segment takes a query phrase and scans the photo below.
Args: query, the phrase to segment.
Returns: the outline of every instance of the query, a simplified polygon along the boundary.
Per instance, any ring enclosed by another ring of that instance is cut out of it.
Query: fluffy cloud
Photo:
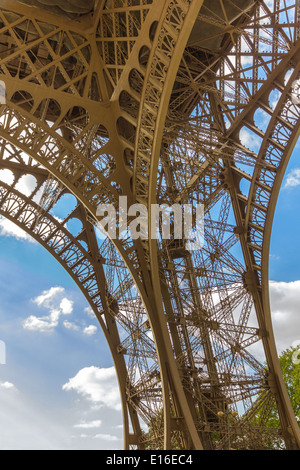
[[[110,434],[97,434],[93,437],[96,439],[101,439],[101,441],[108,441],[108,442],[112,441],[116,441],[121,440],[116,436],[114,436]]]
[[[60,307],[63,314],[71,314],[73,310],[73,306],[74,302],[71,300],[65,297],[64,297],[60,303]]]
[[[94,335],[97,331],[97,327],[94,325],[89,325],[89,326],[84,328],[83,331],[84,334],[89,335],[87,336]]]
[[[293,346],[300,344],[300,317],[299,313],[300,297],[300,280],[292,282],[286,282],[270,281],[269,286],[270,299],[271,317],[276,345],[277,351],[279,356],[284,350],[291,348]],[[266,360],[262,344],[261,342],[257,342],[247,349],[260,361],[264,363]],[[251,324],[257,326],[256,317],[254,310],[251,316],[252,320]]]
[[[240,132],[240,139],[242,144],[256,153],[259,149],[261,144],[261,138],[248,129],[244,127],[243,127]]]
[[[23,328],[27,330],[35,331],[43,333],[52,333],[57,327],[61,325],[70,331],[77,331],[87,336],[90,336],[96,334],[98,330],[97,326],[91,324],[87,326],[85,320],[77,317],[75,322],[64,318],[69,316],[73,313],[74,307],[74,301],[66,295],[65,289],[60,286],[56,286],[44,291],[31,301],[40,309],[46,309],[48,314],[40,315],[31,314],[23,322]],[[89,307],[85,308],[85,313],[92,313],[95,320],[95,315]]]
[[[114,367],[106,368],[99,368],[95,366],[90,366],[82,369],[73,377],[69,379],[69,381],[62,386],[63,390],[68,391],[74,391],[96,404],[110,408],[114,410],[121,410],[121,405],[120,394],[115,369]]]
[[[46,332],[53,332],[54,328],[58,325],[59,315],[60,317],[60,311],[58,310],[52,310],[50,314],[47,316],[41,317],[37,317],[33,315],[31,315],[27,318],[24,320],[23,325],[24,329],[33,331]]]
[[[72,322],[70,322],[66,320],[63,323],[64,327],[67,329],[77,331],[79,330],[79,326]]]
[[[85,429],[97,428],[101,426],[102,422],[101,420],[92,420],[94,421],[86,422],[82,422],[74,425],[74,428]]]
[[[5,389],[17,390],[16,389],[16,388],[13,383],[6,381],[2,382],[0,382],[0,388]]]
[[[300,168],[295,168],[288,173],[286,179],[284,186],[284,188],[289,188],[293,187],[298,186],[300,185]]]
[[[84,312],[91,318],[95,318],[95,314],[90,305],[84,308]]]
[[[73,309],[73,301],[64,296],[65,290],[63,287],[53,287],[48,290],[44,291],[41,295],[37,296],[33,301],[39,308],[45,308],[49,311],[49,315],[39,316],[31,315],[24,320],[23,325],[24,329],[42,332],[53,332],[56,327],[58,326],[60,317],[63,315],[68,315],[72,313]]]
[[[28,174],[22,176],[16,185],[16,189],[20,192],[26,196],[30,196],[34,190],[37,184],[37,180],[36,179],[33,175]]]
[[[57,295],[61,294],[65,291],[63,287],[52,287],[48,290],[43,291],[41,295],[37,296],[33,301],[35,303],[39,306],[50,307],[53,305],[53,301],[55,300]]]
[[[0,236],[13,237],[19,240],[23,240],[27,241],[31,243],[37,243],[33,238],[15,224],[9,220],[4,218],[5,217],[0,217]]]
[[[300,317],[299,313],[300,297],[300,280],[292,282],[280,282],[270,281],[270,300],[272,316],[272,321],[279,354],[285,349],[291,347],[292,343],[300,340]]]

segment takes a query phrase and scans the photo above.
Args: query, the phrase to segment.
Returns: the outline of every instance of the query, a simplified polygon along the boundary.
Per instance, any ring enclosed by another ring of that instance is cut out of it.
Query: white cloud
[[[92,420],[94,421],[87,422],[83,422],[74,425],[74,428],[87,429],[96,428],[101,426],[102,422],[101,420]]]
[[[65,289],[60,286],[56,286],[44,291],[31,301],[40,309],[44,309],[48,310],[48,314],[39,316],[34,314],[29,315],[23,322],[23,328],[27,330],[36,331],[43,333],[53,333],[54,331],[60,324],[62,317],[73,313],[74,301],[65,295]],[[89,336],[96,334],[98,330],[97,326],[93,325],[85,326],[85,322],[80,320],[75,322],[68,320],[63,320],[62,324],[66,329],[76,331],[82,331],[83,334]],[[90,312],[86,309],[88,314]]]
[[[93,437],[96,439],[100,439],[104,441],[117,441],[121,439],[116,436],[114,436],[110,434],[97,434]]]
[[[67,321],[66,319],[63,323],[63,324],[66,329],[78,331],[79,329],[78,325],[75,324],[75,323]]]
[[[4,382],[0,382],[0,388],[5,389],[9,389],[16,390],[16,388],[13,383],[6,381]]]
[[[28,174],[22,176],[15,186],[17,190],[26,196],[30,196],[34,190],[37,184],[37,180],[36,179],[33,175]]]
[[[289,172],[286,178],[285,185],[284,183],[284,188],[289,188],[293,187],[298,186],[300,185],[300,168],[295,168]]]
[[[74,302],[67,298],[63,298],[60,304],[60,308],[61,308],[63,314],[71,314],[73,310],[73,306]]]
[[[9,185],[12,185],[14,181],[14,176],[12,171],[8,169],[1,169],[0,172],[0,181],[1,181]]]
[[[15,224],[9,220],[1,216],[0,217],[0,236],[13,237],[19,240],[23,240],[28,241],[32,243],[37,243],[34,239],[23,230]]]
[[[271,11],[273,11],[274,3],[274,1],[272,0],[265,0],[265,3]]]
[[[299,313],[300,297],[300,280],[290,282],[280,282],[270,281],[270,300],[272,320],[275,337],[279,354],[284,350],[291,347],[292,344],[300,339],[300,317]]]
[[[114,367],[106,368],[99,368],[95,366],[82,368],[73,378],[70,378],[68,382],[63,385],[63,390],[68,391],[74,391],[96,404],[99,404],[115,410],[121,410],[121,405],[120,394],[116,374]]]
[[[50,314],[50,315],[42,317],[37,317],[33,315],[31,315],[24,320],[23,324],[23,328],[29,330],[33,331],[46,332],[53,332],[56,326],[57,327],[60,314],[60,310],[52,310]]]
[[[271,317],[277,352],[279,356],[284,350],[288,349],[298,342],[300,343],[300,317],[299,313],[300,297],[300,280],[290,282],[269,281],[269,285]],[[248,349],[259,361],[264,362],[266,361],[265,353],[261,342],[257,342],[249,347]],[[255,321],[256,316],[253,309],[253,320]]]
[[[90,305],[84,308],[84,312],[91,318],[95,318],[95,314],[93,310]]]
[[[281,96],[281,92],[279,90],[275,89],[273,89],[270,93],[268,98],[270,107],[271,107],[274,111],[278,103]]]
[[[48,290],[41,292],[43,293],[32,300],[40,308],[45,308],[49,310],[49,314],[42,316],[31,315],[26,318],[23,323],[23,328],[31,331],[48,332],[52,333],[57,326],[58,326],[61,315],[71,314],[73,310],[73,301],[67,298],[62,296],[65,292],[65,288],[57,286],[58,287],[52,287]],[[70,327],[70,324],[65,324],[66,327]]]
[[[260,137],[245,127],[241,128],[241,129],[239,134],[241,143],[247,148],[255,152],[257,152],[260,147],[262,141]]]
[[[94,325],[89,325],[89,326],[84,328],[83,333],[90,336],[90,335],[94,335],[97,331],[97,327]]]
[[[59,294],[64,292],[64,288],[62,287],[52,287],[48,290],[43,291],[41,295],[38,296],[33,300],[38,306],[51,307],[53,301],[56,297]]]

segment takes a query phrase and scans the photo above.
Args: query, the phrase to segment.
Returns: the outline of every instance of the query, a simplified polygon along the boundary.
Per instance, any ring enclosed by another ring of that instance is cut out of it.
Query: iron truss
[[[6,95],[0,106],[0,169],[11,172],[11,183],[0,181],[0,214],[17,224],[43,245],[61,264],[77,283],[93,309],[106,336],[119,380],[123,412],[125,449],[226,449],[230,446],[242,449],[265,449],[270,441],[276,439],[289,449],[300,448],[300,433],[280,371],[270,313],[268,283],[268,258],[273,215],[285,168],[299,134],[299,104],[298,87],[300,60],[300,2],[296,0],[112,0],[86,1],[83,8],[75,1],[49,3],[48,7],[38,0],[0,0],[0,79],[5,85]],[[192,252],[185,247],[187,240],[167,239],[121,239],[100,241],[97,235],[97,209],[100,204],[113,204],[118,211],[119,196],[127,196],[128,204],[143,203],[150,217],[153,204],[204,204],[204,247]],[[58,221],[50,212],[65,193],[75,196],[78,206],[62,221]],[[280,419],[280,430],[266,427],[268,415],[275,403]],[[27,175],[35,180],[35,188],[28,194],[20,193],[20,180]],[[76,218],[83,225],[80,233],[72,234],[66,224]],[[253,352],[259,348],[265,354],[265,363],[260,362]]]

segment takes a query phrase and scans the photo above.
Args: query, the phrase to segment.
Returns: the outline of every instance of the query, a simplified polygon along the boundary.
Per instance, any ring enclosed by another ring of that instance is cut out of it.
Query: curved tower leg
[[[0,106],[1,168],[11,169],[16,180],[24,173],[33,174],[44,190],[39,204],[17,193],[14,182],[11,188],[1,184],[0,213],[21,226],[42,243],[71,274],[91,303],[108,340],[118,375],[123,406],[125,447],[183,449],[266,448],[268,440],[267,412],[275,399],[282,428],[274,432],[283,434],[287,448],[300,447],[299,431],[280,372],[272,326],[268,295],[268,255],[273,214],[283,173],[299,132],[299,107],[293,100],[294,84],[299,78],[299,2],[240,0],[167,0],[87,2],[83,10],[67,12],[62,3],[60,8],[45,7],[36,0],[37,9],[14,1],[0,3],[0,77],[6,88],[5,100]],[[156,237],[149,237],[154,206],[162,204],[182,210],[186,207],[204,207],[204,242],[201,249],[192,250],[188,235],[178,236],[174,221],[168,238],[161,229]],[[108,203],[116,215],[120,215],[120,198],[126,196],[128,206],[141,203],[148,213],[148,237],[122,236],[119,224],[114,237],[100,244],[95,234],[100,206]],[[72,193],[79,201],[75,216],[81,220],[87,250],[82,250],[79,241],[54,221],[49,212],[64,191]],[[268,371],[250,351],[254,343],[263,345]],[[273,89],[280,95],[277,104],[272,107],[270,96]],[[256,119],[259,113],[265,115],[264,125]],[[150,431],[142,434],[142,420]],[[263,406],[265,410],[259,422],[257,415]],[[139,294],[133,297],[133,287]]]

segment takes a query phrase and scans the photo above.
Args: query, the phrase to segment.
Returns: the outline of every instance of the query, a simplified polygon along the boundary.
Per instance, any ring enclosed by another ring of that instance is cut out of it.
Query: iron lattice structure
[[[229,446],[242,449],[263,449],[276,439],[289,449],[300,448],[300,433],[281,375],[272,327],[268,286],[268,262],[272,222],[277,198],[285,169],[299,133],[300,2],[296,0],[125,0],[74,1],[0,0],[0,80],[5,83],[6,95],[0,106],[0,168],[11,174],[10,185],[2,178],[0,185],[0,214],[14,222],[42,244],[61,264],[72,277],[87,298],[101,325],[110,348],[119,382],[123,411],[125,449],[225,449]],[[113,204],[117,210],[120,195],[128,197],[128,204],[145,204],[150,218],[153,204],[204,204],[204,248],[196,251],[187,251],[185,239],[100,239],[97,235],[97,209],[100,204]],[[73,194],[78,206],[62,221],[58,221],[50,212],[64,194]],[[266,427],[268,415],[275,405],[280,419],[280,430]],[[21,179],[28,175],[35,180],[35,189],[24,195],[19,189]],[[71,219],[79,219],[83,230],[75,234],[66,227]],[[261,362],[254,353],[260,347],[266,362]]]

